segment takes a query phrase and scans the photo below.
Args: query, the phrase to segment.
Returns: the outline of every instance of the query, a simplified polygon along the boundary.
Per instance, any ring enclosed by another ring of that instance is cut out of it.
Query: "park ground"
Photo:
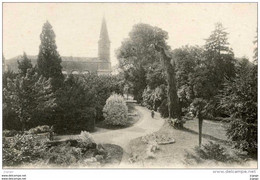
[[[193,159],[188,159],[188,155],[194,154],[194,149],[198,144],[198,123],[196,119],[187,121],[184,125],[184,129],[181,130],[175,129],[168,124],[166,120],[160,117],[159,113],[155,113],[155,117],[151,118],[151,110],[136,104],[130,106],[130,122],[128,127],[113,129],[102,127],[98,127],[96,131],[92,134],[96,142],[102,144],[106,143],[110,144],[114,144],[122,147],[123,152],[118,151],[112,154],[120,154],[117,159],[121,158],[121,162],[110,166],[108,165],[105,167],[134,168],[221,168],[257,168],[257,160],[247,160],[246,162],[232,163],[219,162],[214,160],[206,160],[198,163]],[[203,127],[202,144],[206,144],[210,141],[219,144],[229,150],[231,150],[228,140],[225,134],[225,129],[226,125],[224,122],[204,120]],[[148,144],[144,142],[143,138],[150,139],[152,137],[162,137],[168,139],[174,139],[175,142],[171,144],[159,145],[159,150],[156,150],[153,158],[147,158],[147,148]],[[58,136],[57,139],[73,138],[73,136]]]

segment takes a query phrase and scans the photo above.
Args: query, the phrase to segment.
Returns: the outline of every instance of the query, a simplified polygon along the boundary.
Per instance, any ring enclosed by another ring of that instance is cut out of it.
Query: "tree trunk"
[[[202,127],[203,119],[201,115],[198,116],[199,132],[199,147],[201,147],[202,137]]]
[[[167,80],[168,84],[168,95],[167,93],[168,103],[169,119],[174,118],[182,119],[181,118],[181,113],[179,105],[179,101],[177,93],[176,81],[175,72],[175,64],[171,64],[171,62],[172,58],[167,55],[164,48],[158,47],[155,48],[160,52],[161,52],[163,61],[164,67],[166,71]]]

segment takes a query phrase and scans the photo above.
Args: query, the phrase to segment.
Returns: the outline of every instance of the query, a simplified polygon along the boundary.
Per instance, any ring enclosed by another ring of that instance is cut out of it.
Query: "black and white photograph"
[[[204,3],[194,2],[183,3],[169,2],[133,2],[108,3],[88,2],[71,3],[59,2],[2,2],[2,170],[51,169],[129,169],[250,169],[256,170],[258,166],[258,88],[258,2]],[[248,174],[246,179],[253,179]]]

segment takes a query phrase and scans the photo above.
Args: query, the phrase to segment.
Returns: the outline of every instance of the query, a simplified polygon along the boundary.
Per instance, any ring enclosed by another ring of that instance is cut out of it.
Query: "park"
[[[46,21],[41,28],[39,51],[37,56],[30,56],[25,52],[20,56],[9,60],[2,56],[3,84],[3,168],[257,168],[257,122],[257,68],[258,64],[257,39],[257,31],[253,43],[255,47],[253,61],[246,57],[237,57],[229,43],[228,35],[230,34],[221,22],[216,22],[203,46],[195,45],[187,45],[177,48],[171,47],[168,43],[169,36],[168,32],[159,27],[145,23],[136,23],[128,31],[128,37],[121,40],[121,44],[114,53],[118,61],[116,71],[112,72],[110,60],[110,41],[105,18],[103,18],[98,45],[98,57],[94,59],[74,57],[66,57],[59,54],[55,31],[50,21]]]

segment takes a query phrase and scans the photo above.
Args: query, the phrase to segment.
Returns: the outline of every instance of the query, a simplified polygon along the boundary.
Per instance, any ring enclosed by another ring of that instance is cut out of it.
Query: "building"
[[[98,57],[79,57],[65,56],[61,56],[62,60],[61,64],[63,68],[62,69],[63,74],[79,74],[96,73],[99,75],[107,75],[111,74],[112,69],[111,71],[110,50],[110,42],[105,18],[103,18],[101,28],[98,44]],[[21,55],[5,61],[5,69],[12,70],[10,71],[18,72],[18,65],[17,61],[21,59],[22,55]],[[36,65],[37,61],[37,56],[32,56],[28,55],[28,58],[31,60],[33,65]]]

